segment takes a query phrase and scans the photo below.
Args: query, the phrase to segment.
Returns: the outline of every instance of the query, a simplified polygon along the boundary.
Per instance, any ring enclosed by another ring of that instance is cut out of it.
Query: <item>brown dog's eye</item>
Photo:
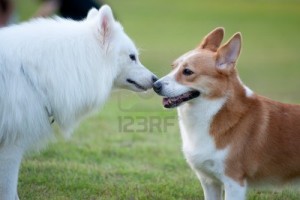
[[[186,67],[183,71],[183,74],[187,76],[189,76],[193,74],[194,74],[194,72],[187,68]]]

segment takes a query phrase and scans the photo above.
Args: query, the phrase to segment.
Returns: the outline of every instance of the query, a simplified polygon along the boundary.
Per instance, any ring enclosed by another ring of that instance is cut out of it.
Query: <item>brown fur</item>
[[[239,80],[237,71],[235,67],[240,50],[241,35],[239,33],[234,35],[225,45],[219,47],[224,35],[224,30],[219,28],[213,31],[205,37],[202,43],[194,51],[199,52],[182,62],[175,61],[173,65],[179,68],[176,78],[177,81],[192,88],[202,90],[201,98],[213,99],[223,97],[227,98],[226,103],[214,117],[211,126],[210,133],[214,138],[216,147],[220,150],[230,146],[230,151],[226,161],[226,174],[243,185],[245,180],[251,183],[263,180],[272,179],[283,182],[288,181],[300,176],[300,106],[280,103],[255,94],[249,97],[246,96],[245,88]],[[188,68],[195,73],[186,77],[182,72],[184,68]]]
[[[254,182],[266,179],[272,179],[284,182],[288,181],[300,175],[300,123],[300,106],[284,104],[270,100],[260,96],[255,95],[248,99],[241,96],[237,95],[231,97],[226,103],[224,107],[216,115],[211,126],[211,134],[214,136],[217,148],[223,148],[229,145],[231,146],[231,150],[226,162],[226,174],[242,184],[246,177],[249,182]]]

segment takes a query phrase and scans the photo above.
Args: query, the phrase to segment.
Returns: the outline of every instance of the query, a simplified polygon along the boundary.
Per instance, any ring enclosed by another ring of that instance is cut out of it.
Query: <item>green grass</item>
[[[128,92],[119,92],[113,94],[100,113],[89,118],[80,125],[70,140],[65,140],[59,137],[55,143],[51,143],[47,148],[39,153],[34,153],[26,157],[21,167],[18,187],[20,198],[33,200],[38,199],[203,199],[203,193],[197,178],[186,163],[182,154],[180,136],[176,119],[176,112],[162,109],[161,100],[152,93],[145,95],[139,95]],[[176,57],[198,45],[205,34],[218,26],[224,26],[226,30],[225,40],[239,30],[243,35],[243,48],[238,67],[243,82],[257,92],[274,99],[286,102],[300,103],[300,66],[299,62],[300,50],[300,5],[299,1],[283,0],[244,1],[240,0],[228,1],[193,0],[187,1],[163,0],[131,0],[127,1],[107,0],[106,2],[111,5],[128,34],[133,38],[141,50],[141,58],[144,64],[160,77],[169,72],[171,63]],[[294,191],[274,192],[261,192],[251,191],[248,198],[253,200],[276,199],[299,199],[299,193]],[[20,18],[25,19],[32,14],[37,5],[31,4],[29,0],[19,1],[20,7]],[[163,130],[163,121],[158,127],[152,126],[158,116],[162,120],[167,120],[171,124]],[[125,117],[133,118],[133,123],[128,127],[123,126],[131,120]],[[120,128],[120,118],[123,122]]]

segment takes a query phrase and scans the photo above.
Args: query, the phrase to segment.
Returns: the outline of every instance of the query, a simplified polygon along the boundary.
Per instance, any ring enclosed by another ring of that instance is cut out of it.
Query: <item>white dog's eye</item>
[[[129,56],[132,61],[136,61],[136,56],[134,54],[130,54]]]

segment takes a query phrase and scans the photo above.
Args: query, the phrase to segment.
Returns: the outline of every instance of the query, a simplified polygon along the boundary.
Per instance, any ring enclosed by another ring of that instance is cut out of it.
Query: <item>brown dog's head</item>
[[[241,34],[237,33],[232,36],[227,43],[220,47],[224,34],[224,28],[217,28],[206,36],[197,48],[186,53],[174,61],[172,65],[173,70],[167,75],[155,82],[154,87],[153,87],[156,93],[164,97],[163,102],[164,107],[169,108],[177,107],[183,103],[198,98],[216,98],[226,96],[229,81],[232,76],[237,77],[235,66],[240,53],[241,45]]]

